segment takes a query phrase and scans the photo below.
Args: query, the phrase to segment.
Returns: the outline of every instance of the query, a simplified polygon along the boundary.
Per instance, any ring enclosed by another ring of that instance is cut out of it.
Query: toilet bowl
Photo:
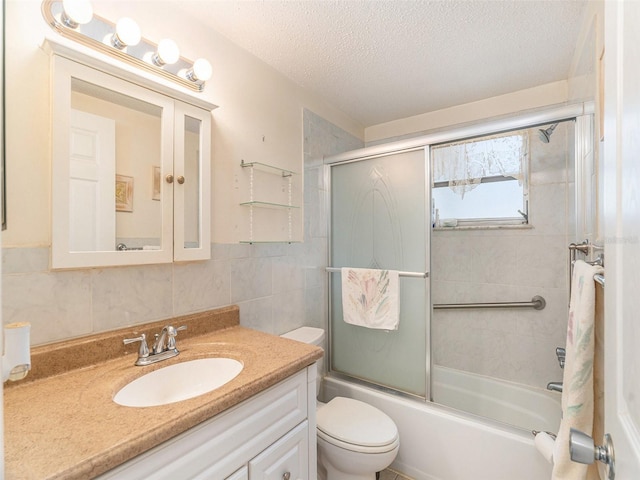
[[[317,412],[317,436],[319,473],[326,473],[326,480],[375,480],[376,473],[388,467],[396,457],[399,447],[399,437],[397,428],[393,420],[380,410],[366,403],[353,399],[342,397],[336,397],[326,404],[318,403]],[[303,327],[282,335],[283,337],[320,346],[324,336],[324,330],[311,327]],[[318,362],[319,378],[322,371],[322,364]],[[317,383],[317,393],[319,393],[320,379]]]

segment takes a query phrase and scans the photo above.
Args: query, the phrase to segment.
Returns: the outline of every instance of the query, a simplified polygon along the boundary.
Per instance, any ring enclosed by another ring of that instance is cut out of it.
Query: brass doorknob
[[[177,178],[177,182],[182,185],[185,181],[185,177],[183,176],[178,176]]]
[[[173,183],[174,178],[172,174],[167,174],[165,178],[167,183],[171,184],[172,183]]]

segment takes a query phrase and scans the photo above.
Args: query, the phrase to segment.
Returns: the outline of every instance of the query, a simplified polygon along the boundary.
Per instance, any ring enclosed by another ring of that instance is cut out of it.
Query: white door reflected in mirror
[[[116,218],[115,206],[115,122],[111,119],[72,109],[71,114],[69,171],[70,203],[69,244],[71,251],[101,251],[113,248]]]

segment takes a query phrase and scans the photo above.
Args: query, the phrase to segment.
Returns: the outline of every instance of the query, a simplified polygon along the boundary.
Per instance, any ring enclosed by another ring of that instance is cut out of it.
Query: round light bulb
[[[198,58],[194,63],[192,68],[193,74],[195,80],[206,81],[210,79],[212,75],[212,67],[209,61],[203,58]]]
[[[162,64],[173,64],[177,62],[180,56],[179,49],[177,45],[173,40],[169,39],[164,39],[159,42],[157,50],[157,54]]]
[[[64,9],[63,19],[64,23],[71,28],[75,28],[79,25],[89,23],[93,16],[93,9],[89,0],[63,0],[63,11]]]
[[[115,37],[113,40],[114,46],[121,48],[137,45],[141,39],[141,30],[137,23],[132,19],[128,17],[122,17],[116,24],[116,30]]]

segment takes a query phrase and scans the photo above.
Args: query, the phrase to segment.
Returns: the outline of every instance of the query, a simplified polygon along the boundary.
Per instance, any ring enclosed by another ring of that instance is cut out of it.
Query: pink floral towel
[[[357,268],[341,268],[342,282],[342,296],[343,318],[346,323],[376,329],[397,330],[399,322],[399,276],[397,271],[391,270],[363,269]]]
[[[589,265],[580,259],[574,263],[566,344],[566,357],[563,375],[562,410],[563,415],[555,445],[553,457],[554,461],[552,480],[587,480],[588,466],[570,461],[569,443],[570,429],[575,428],[589,435],[593,435],[594,395],[593,385],[595,301],[596,295],[594,275],[603,272],[603,267]]]

